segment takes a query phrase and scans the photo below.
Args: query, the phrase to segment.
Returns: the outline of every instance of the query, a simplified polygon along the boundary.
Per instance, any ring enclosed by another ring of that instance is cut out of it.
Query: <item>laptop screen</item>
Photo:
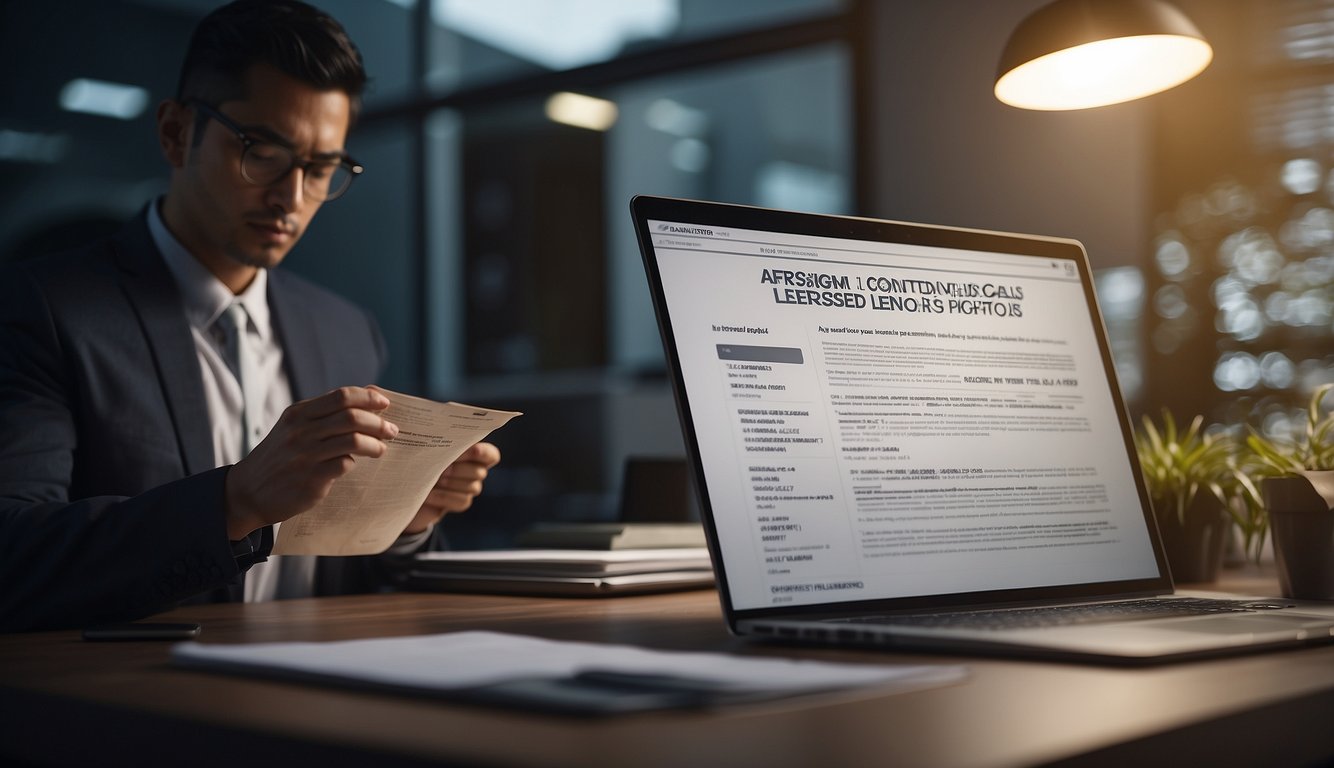
[[[1027,237],[637,197],[636,218],[702,494],[726,599],[739,610],[1030,591],[1084,585],[1164,581],[1155,547],[1082,248],[1075,241]]]

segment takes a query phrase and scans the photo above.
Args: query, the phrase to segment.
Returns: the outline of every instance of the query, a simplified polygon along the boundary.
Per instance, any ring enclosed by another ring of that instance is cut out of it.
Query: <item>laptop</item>
[[[1334,641],[1334,605],[1175,592],[1143,482],[1083,246],[1074,240],[639,196],[630,204],[669,366],[726,621],[740,635],[777,640],[1124,663],[1144,663]]]

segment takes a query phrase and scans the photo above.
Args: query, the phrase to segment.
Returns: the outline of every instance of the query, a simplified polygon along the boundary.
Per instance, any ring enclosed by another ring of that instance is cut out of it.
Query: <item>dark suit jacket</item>
[[[0,631],[59,627],[136,618],[191,600],[238,599],[243,570],[269,553],[269,536],[255,555],[236,557],[226,535],[223,514],[225,468],[215,469],[209,420],[198,361],[176,284],[152,241],[143,215],[114,238],[92,247],[10,267],[0,277]],[[282,342],[294,400],[305,399],[338,386],[374,383],[385,362],[384,344],[374,320],[365,311],[293,275],[277,270],[270,273],[269,300],[276,331]],[[319,593],[365,591],[387,575],[376,558],[322,558],[316,571]]]

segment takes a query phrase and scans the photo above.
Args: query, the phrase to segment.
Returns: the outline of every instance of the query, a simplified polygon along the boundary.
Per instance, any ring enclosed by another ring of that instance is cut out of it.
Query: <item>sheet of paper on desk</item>
[[[485,409],[453,402],[441,403],[381,389],[392,403],[383,415],[401,429],[384,456],[377,459],[358,459],[353,469],[335,483],[329,495],[318,506],[279,525],[273,555],[356,555],[377,554],[387,549],[410,522],[444,469],[467,449],[520,413]]]
[[[556,641],[501,633],[475,631],[445,634],[319,643],[220,644],[180,643],[172,649],[172,662],[187,666],[418,693],[575,714],[602,714],[681,706],[705,706],[867,686],[887,693],[959,682],[966,674],[964,667],[941,665],[860,665],[694,652],[667,652],[628,646]]]

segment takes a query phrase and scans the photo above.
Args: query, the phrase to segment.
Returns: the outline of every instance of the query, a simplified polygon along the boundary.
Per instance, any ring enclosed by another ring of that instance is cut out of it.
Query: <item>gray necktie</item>
[[[217,322],[224,335],[224,345],[227,363],[237,378],[242,394],[242,434],[241,457],[247,455],[262,438],[262,398],[254,347],[247,332],[248,316],[241,302],[232,302],[219,318]]]
[[[255,348],[248,334],[248,314],[241,302],[232,302],[217,322],[223,333],[226,361],[240,384],[243,402],[242,422],[243,428],[242,457],[246,456],[264,436],[262,420],[263,384],[260,380]],[[267,562],[256,564],[247,575],[246,600],[251,601],[260,593],[259,584],[266,580],[262,573],[268,571],[267,579],[277,579],[272,593],[277,599],[306,597],[310,596],[314,580],[315,558],[307,556],[271,556]],[[276,524],[273,531],[276,537],[280,523]]]

